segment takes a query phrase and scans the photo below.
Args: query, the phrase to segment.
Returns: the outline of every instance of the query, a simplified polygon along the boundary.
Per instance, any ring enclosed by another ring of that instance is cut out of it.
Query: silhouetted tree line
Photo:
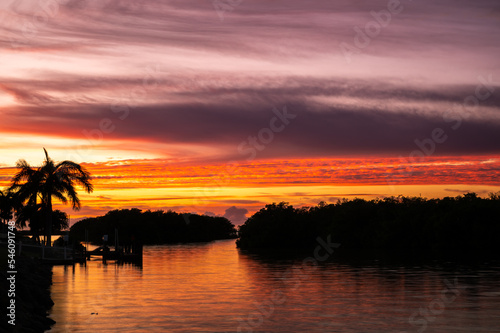
[[[287,203],[283,203],[267,205],[248,219],[240,228],[237,246],[242,249],[275,248],[311,248],[316,245],[318,236],[324,239],[330,234],[332,242],[340,243],[342,249],[385,249],[434,250],[438,249],[489,250],[500,248],[500,193],[490,194],[489,198],[480,198],[474,192],[455,197],[446,197],[442,199],[427,199],[419,197],[392,197],[367,201],[362,199],[340,200],[334,204],[321,203],[314,207],[295,208]]]
[[[143,211],[135,208],[109,211],[106,215],[82,220],[74,224],[70,229],[69,238],[74,241],[80,242],[85,240],[85,229],[88,233],[88,240],[93,243],[101,244],[103,235],[108,235],[108,244],[114,244],[115,227],[118,231],[119,244],[126,244],[134,242],[139,242],[143,244],[161,244],[195,242],[202,242],[223,239],[236,238],[236,228],[227,218],[192,214],[183,215],[172,211]]]

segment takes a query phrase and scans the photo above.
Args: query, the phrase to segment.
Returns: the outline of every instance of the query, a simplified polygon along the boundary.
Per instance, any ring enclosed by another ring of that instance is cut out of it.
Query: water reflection
[[[303,270],[302,257],[291,259],[278,259],[274,256],[241,254],[241,260],[257,291],[262,284],[267,288],[277,288],[286,300],[283,304],[272,308],[272,298],[263,296],[258,293],[253,294],[262,308],[253,311],[241,326],[255,331],[274,332],[277,323],[282,323],[289,331],[332,332],[384,332],[421,331],[434,332],[481,331],[490,332],[500,325],[500,291],[499,280],[500,266],[498,261],[462,265],[458,266],[446,261],[432,261],[419,266],[403,264],[399,261],[360,260],[356,258],[338,258],[334,256],[327,262],[318,262],[316,269]],[[267,315],[271,308],[273,314]]]
[[[431,262],[419,266],[377,261],[342,260],[334,256],[328,261],[308,266],[302,266],[303,256],[277,258],[264,255],[251,255],[237,251],[233,240],[204,244],[145,247],[143,269],[128,265],[120,266],[91,262],[86,266],[54,267],[52,294],[55,304],[51,314],[56,323],[51,332],[238,332],[311,332],[416,332],[424,327],[426,332],[491,331],[500,326],[499,308],[500,304],[499,274],[500,268],[498,261],[472,266],[454,266],[445,262]]]

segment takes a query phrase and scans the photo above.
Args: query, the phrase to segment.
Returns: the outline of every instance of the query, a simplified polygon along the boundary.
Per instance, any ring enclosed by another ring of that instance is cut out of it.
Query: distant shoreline
[[[227,218],[193,214],[182,214],[171,211],[144,211],[134,208],[109,211],[105,215],[82,220],[76,223],[70,228],[69,237],[69,242],[81,242],[87,240],[94,244],[103,244],[103,236],[107,234],[107,244],[112,246],[116,242],[120,245],[138,243],[142,245],[155,245],[180,243],[203,242],[224,239],[232,239],[237,237],[237,232],[235,227]]]
[[[341,200],[334,204],[321,203],[314,207],[296,208],[284,202],[267,205],[251,217],[240,227],[237,245],[241,250],[258,251],[262,249],[314,249],[321,239],[329,244],[334,243],[340,244],[339,252],[355,250],[386,251],[412,251],[418,253],[438,251],[498,251],[500,247],[498,240],[500,229],[498,218],[500,214],[500,193],[490,194],[490,198],[482,198],[473,193],[468,193],[460,196],[437,199],[427,199],[419,197],[392,197],[367,201],[363,199]]]

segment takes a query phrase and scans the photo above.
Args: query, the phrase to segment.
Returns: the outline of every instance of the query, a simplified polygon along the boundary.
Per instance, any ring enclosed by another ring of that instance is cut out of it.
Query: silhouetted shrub
[[[142,211],[138,209],[124,209],[110,211],[106,215],[82,220],[74,224],[70,229],[70,239],[79,242],[84,240],[87,229],[89,242],[102,244],[102,235],[108,235],[108,244],[114,244],[115,229],[117,229],[120,244],[136,241],[146,244],[160,244],[213,241],[211,240],[236,238],[236,230],[233,224],[226,218],[192,214],[186,216],[170,211]]]
[[[252,216],[240,227],[237,246],[242,249],[275,248],[304,248],[313,246],[318,236],[325,238],[330,235],[333,242],[341,243],[343,249],[409,249],[416,250],[427,249],[431,250],[442,249],[476,249],[491,250],[500,248],[500,194],[491,194],[489,198],[480,198],[474,193],[468,193],[461,196],[438,199],[427,199],[419,197],[392,197],[368,201],[362,199],[340,200],[335,204],[328,205],[323,202],[317,206],[297,209],[287,203],[272,204],[266,206]]]

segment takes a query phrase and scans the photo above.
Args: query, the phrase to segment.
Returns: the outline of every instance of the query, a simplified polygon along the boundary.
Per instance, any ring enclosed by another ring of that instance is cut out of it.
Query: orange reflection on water
[[[238,255],[236,251],[228,251],[228,247],[216,246],[212,243],[203,245],[150,247],[145,251],[143,269],[130,265],[118,266],[111,262],[106,265],[96,261],[89,262],[87,266],[76,266],[73,270],[55,266],[52,292],[55,304],[51,315],[58,323],[54,328],[53,332],[64,332],[74,328],[103,332],[116,330],[117,325],[129,332],[144,332],[146,328],[161,331],[166,327],[184,327],[197,318],[204,318],[206,331],[210,330],[214,322],[220,323],[228,308],[233,309],[244,304],[245,294],[240,292],[245,283],[244,275],[238,268]],[[226,320],[228,328],[236,325]],[[232,249],[235,241],[229,241]]]
[[[234,240],[209,243],[145,247],[143,268],[127,265],[103,264],[96,261],[73,268],[54,267],[52,294],[55,304],[50,314],[57,323],[51,332],[239,332],[327,332],[367,332],[416,331],[421,328],[409,323],[409,317],[420,308],[426,308],[448,288],[445,281],[453,281],[457,277],[461,288],[453,302],[448,302],[432,324],[432,331],[451,332],[463,329],[487,331],[500,323],[495,314],[500,304],[500,293],[492,292],[497,285],[500,264],[489,262],[486,271],[474,271],[467,267],[467,274],[432,266],[409,266],[379,263],[375,260],[361,262],[332,260],[318,263],[316,269],[304,269],[301,259],[277,259],[273,257],[241,253],[235,247]],[[476,312],[478,306],[484,311]]]

